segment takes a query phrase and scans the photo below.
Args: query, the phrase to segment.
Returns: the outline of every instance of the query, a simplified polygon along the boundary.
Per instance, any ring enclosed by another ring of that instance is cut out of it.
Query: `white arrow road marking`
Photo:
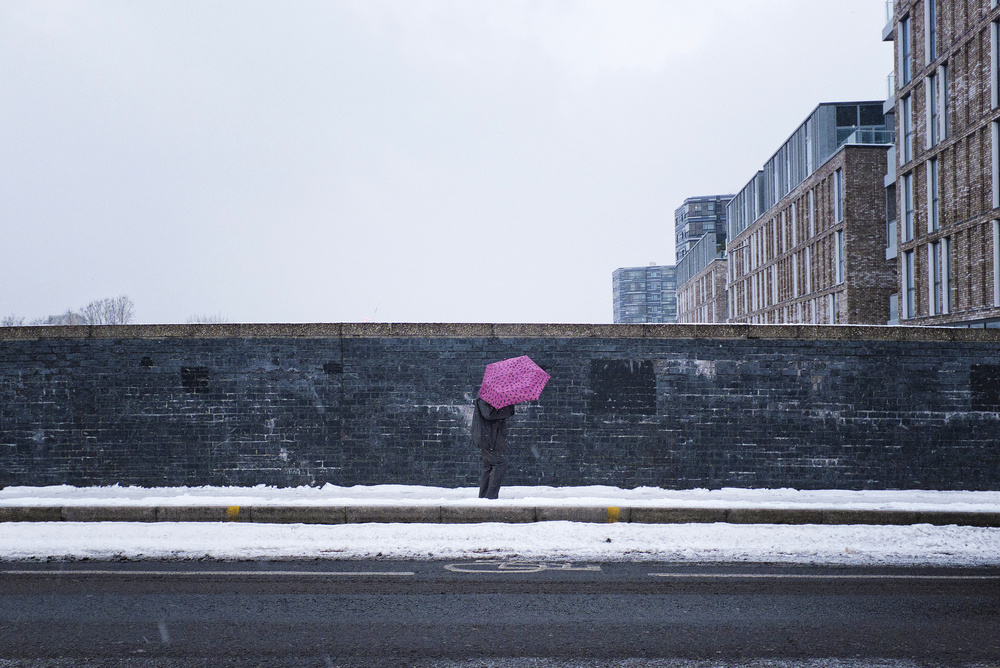
[[[601,567],[597,565],[574,566],[572,562],[567,563],[555,564],[536,562],[507,562],[495,560],[481,560],[483,561],[467,562],[444,565],[445,569],[453,572],[470,573],[535,573],[548,570],[561,571],[582,571],[597,572],[601,571]]]

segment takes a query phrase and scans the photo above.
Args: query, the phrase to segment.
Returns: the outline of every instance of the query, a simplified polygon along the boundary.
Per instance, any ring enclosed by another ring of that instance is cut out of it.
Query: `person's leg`
[[[503,451],[483,449],[482,451],[483,464],[480,489],[480,498],[497,499],[499,488],[505,474],[507,467],[506,460]]]
[[[490,473],[488,485],[485,498],[494,499],[498,499],[499,490],[507,469],[507,462],[502,459],[493,465]]]
[[[492,467],[488,462],[484,452],[484,455],[481,466],[481,473],[479,498],[486,498],[489,484]]]

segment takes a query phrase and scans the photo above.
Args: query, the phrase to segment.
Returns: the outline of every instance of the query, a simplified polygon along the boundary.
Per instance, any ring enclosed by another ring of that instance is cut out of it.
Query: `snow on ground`
[[[320,558],[325,559],[468,559],[479,558],[597,562],[632,560],[691,562],[759,562],[846,565],[1000,565],[1000,529],[947,526],[864,526],[688,524],[682,525],[598,524],[547,522],[531,524],[411,524],[285,525],[240,523],[0,523],[0,559],[266,559]],[[468,504],[618,506],[832,508],[1000,512],[1000,492],[871,491],[867,492],[729,489],[676,491],[655,488],[621,489],[610,487],[503,487],[499,503],[479,500],[475,489],[388,485],[347,487],[327,486],[298,488],[236,487],[155,488],[123,487],[79,488],[64,486],[35,488],[15,487],[0,490],[0,505],[404,505],[464,505]]]
[[[223,523],[0,523],[0,558],[7,560],[82,559],[190,559],[207,558],[228,560],[313,558],[330,559],[460,559],[489,558],[529,560],[606,562],[611,561],[758,562],[849,565],[1000,565],[1000,529],[922,526],[865,526],[688,524],[684,525],[590,524],[558,521],[529,524],[490,523],[466,525],[405,524],[291,525]]]

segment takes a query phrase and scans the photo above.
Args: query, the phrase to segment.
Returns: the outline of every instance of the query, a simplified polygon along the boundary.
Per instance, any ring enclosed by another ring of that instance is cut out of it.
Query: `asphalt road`
[[[821,666],[1000,665],[1000,569],[864,569],[755,566],[706,566],[654,563],[344,562],[315,561],[266,563],[175,562],[30,564],[0,563],[0,668],[54,666],[528,666]]]

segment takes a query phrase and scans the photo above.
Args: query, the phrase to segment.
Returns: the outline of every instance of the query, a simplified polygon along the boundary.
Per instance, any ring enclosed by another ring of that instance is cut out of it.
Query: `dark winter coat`
[[[477,397],[475,400],[472,424],[472,437],[473,445],[483,450],[496,451],[501,451],[505,450],[508,431],[506,419],[514,415],[514,406],[509,406],[499,409],[495,409],[485,401]]]

